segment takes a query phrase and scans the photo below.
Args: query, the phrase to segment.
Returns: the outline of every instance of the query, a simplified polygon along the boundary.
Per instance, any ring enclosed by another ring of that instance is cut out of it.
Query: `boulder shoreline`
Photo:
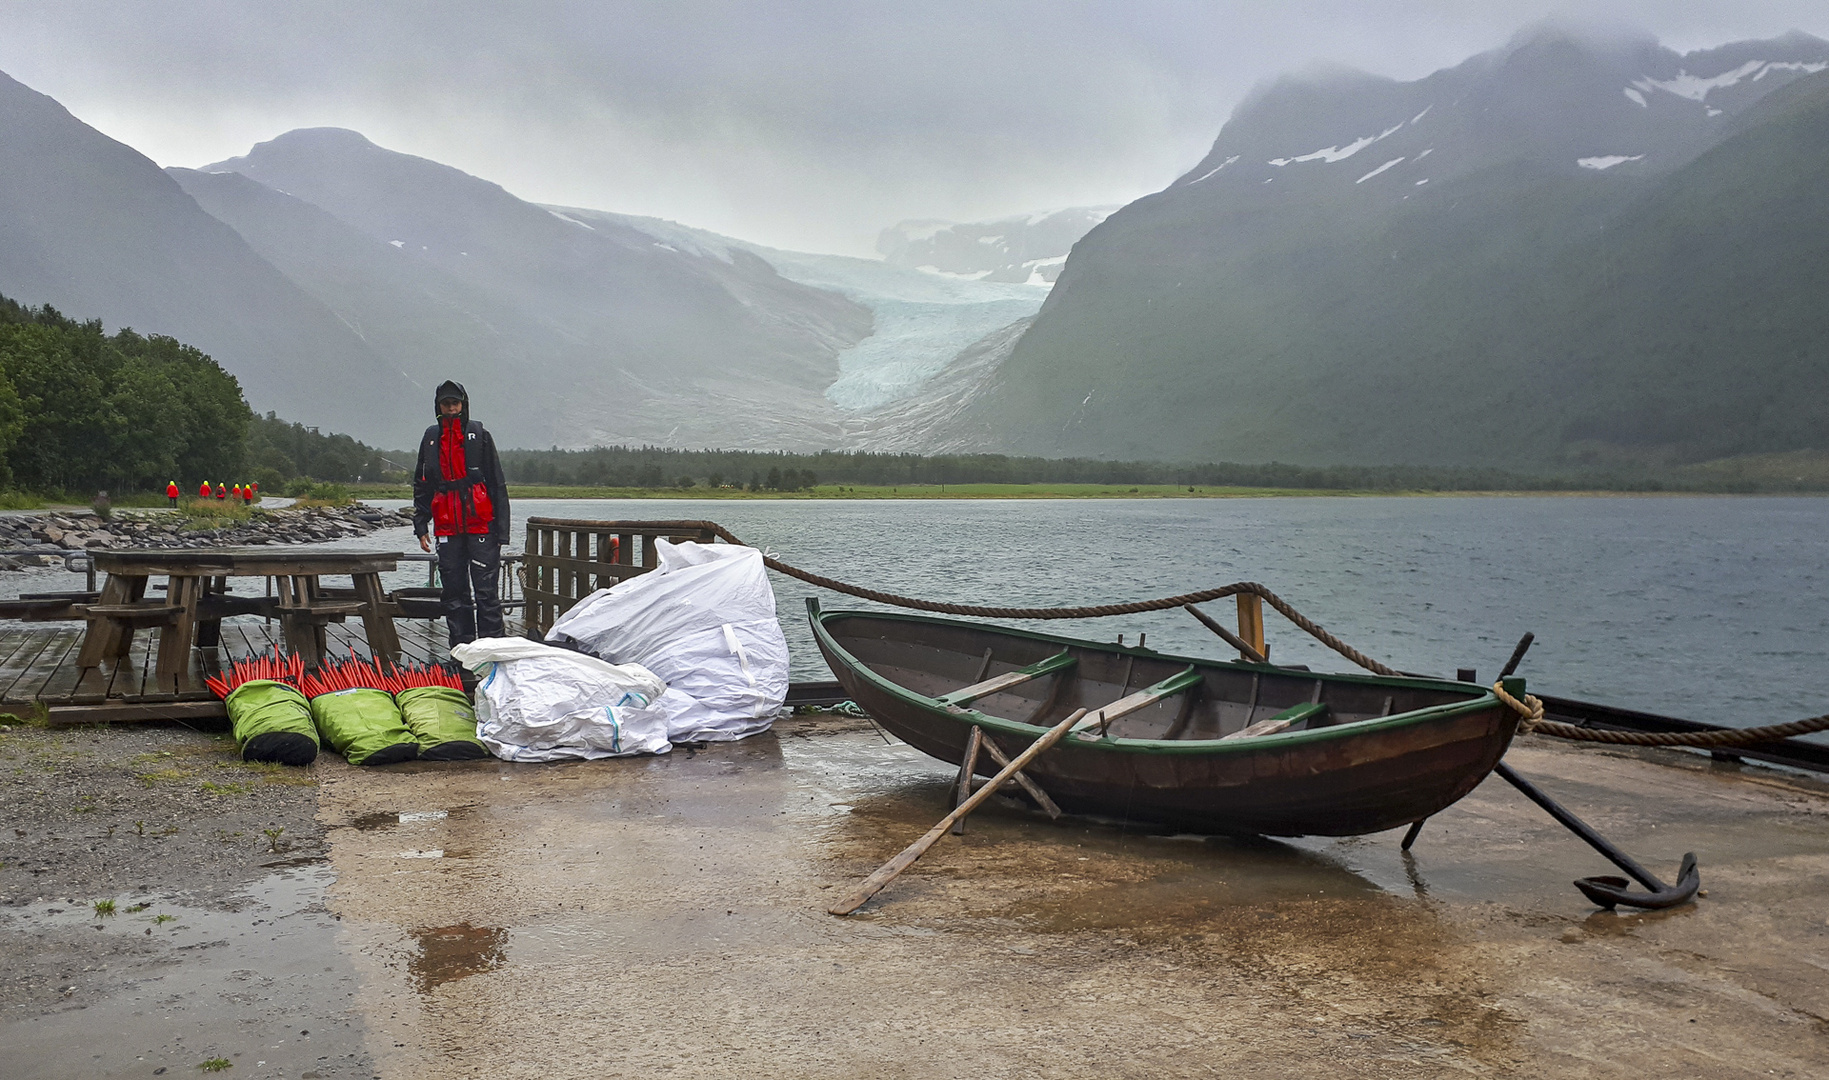
[[[411,524],[411,508],[388,511],[357,503],[344,507],[318,506],[252,510],[243,521],[198,528],[174,510],[115,510],[106,520],[93,512],[27,514],[0,518],[0,570],[18,571],[49,565],[79,570],[86,552],[98,549],[191,548],[308,544],[360,537],[378,530]]]

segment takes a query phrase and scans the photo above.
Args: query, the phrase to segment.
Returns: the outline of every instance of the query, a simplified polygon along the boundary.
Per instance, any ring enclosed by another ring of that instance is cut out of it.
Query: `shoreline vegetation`
[[[1217,499],[1306,497],[1329,498],[1405,497],[1478,497],[1723,496],[1749,493],[1719,491],[1586,489],[1500,490],[1264,488],[1236,486],[1189,489],[1176,485],[1037,484],[857,485],[823,485],[801,491],[750,491],[736,487],[655,489],[634,487],[581,487],[509,484],[510,499],[635,500],[846,500],[1037,499]],[[410,487],[391,485],[352,485],[352,494],[363,499],[411,499]],[[1826,492],[1767,492],[1749,494],[1822,495]]]

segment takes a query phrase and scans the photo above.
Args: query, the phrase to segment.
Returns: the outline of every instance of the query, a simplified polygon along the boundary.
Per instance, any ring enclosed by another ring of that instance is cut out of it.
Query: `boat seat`
[[[1073,732],[1083,732],[1096,725],[1103,731],[1115,720],[1149,706],[1164,698],[1190,690],[1203,682],[1203,676],[1191,665],[1177,674],[1089,713],[1073,727]]]
[[[975,701],[1043,677],[1068,670],[1076,664],[1076,659],[1064,651],[1033,664],[1007,672],[938,697],[937,701],[944,706],[960,709]]]
[[[1302,722],[1317,719],[1329,710],[1326,704],[1309,702],[1298,704],[1235,732],[1222,736],[1221,740],[1255,737],[1277,733]]]

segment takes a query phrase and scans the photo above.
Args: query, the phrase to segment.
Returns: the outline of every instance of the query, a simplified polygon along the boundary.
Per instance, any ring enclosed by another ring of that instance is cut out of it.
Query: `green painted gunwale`
[[[824,624],[851,617],[984,629],[1041,642],[1194,665],[1198,668],[1224,668],[1249,672],[1291,673],[1274,665],[1190,657],[1012,628],[997,624],[900,613],[850,610],[823,612],[815,597],[806,601],[814,636],[824,647],[845,660],[849,669],[888,694],[943,718],[1033,740],[1048,728],[1005,719],[972,708],[953,713],[933,698],[921,695],[880,676],[837,643]],[[1492,708],[1500,703],[1490,688],[1482,688],[1466,701],[1311,730],[1288,731],[1241,740],[1167,740],[1102,737],[1097,740],[1061,739],[1055,749],[1097,749],[1146,754],[1248,754],[1391,731]],[[1445,684],[1462,693],[1475,688],[1473,684],[1425,678],[1307,672],[1325,681],[1367,685],[1433,689]],[[1507,691],[1522,698],[1523,679],[1507,679]]]

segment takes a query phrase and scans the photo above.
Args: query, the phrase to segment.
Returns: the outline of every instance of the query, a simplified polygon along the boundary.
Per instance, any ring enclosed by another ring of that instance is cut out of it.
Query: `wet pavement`
[[[60,935],[103,936],[103,953],[131,974],[107,996],[77,995],[78,985],[69,985],[70,1006],[0,1023],[0,1046],[7,1047],[0,1073],[10,1080],[193,1074],[206,1062],[225,1063],[239,1075],[303,1078],[373,1076],[353,1002],[355,974],[337,946],[336,921],[322,903],[332,874],[321,859],[303,866],[276,870],[253,884],[233,911],[154,900],[118,903],[112,915],[98,915],[88,903],[38,902],[10,910],[8,949],[30,939],[36,947],[57,950]]]
[[[188,1074],[212,1053],[232,1062],[232,1076],[531,1077],[1012,1077],[1823,1076],[1829,1064],[1829,786],[1685,755],[1520,743],[1507,760],[1662,875],[1696,850],[1708,896],[1693,906],[1654,915],[1597,912],[1568,882],[1610,867],[1496,779],[1429,823],[1408,856],[1399,831],[1366,838],[1277,842],[1162,835],[993,804],[850,919],[828,916],[824,908],[945,812],[949,770],[854,723],[798,717],[753,740],[649,758],[574,764],[426,763],[370,770],[320,763],[318,819],[329,839],[329,863],[281,869],[251,887],[243,911],[192,915],[156,928],[208,955],[80,1009],[3,1024],[8,1076],[150,1075],[155,1062]],[[147,910],[92,933],[139,933]],[[103,919],[33,910],[26,924]]]

